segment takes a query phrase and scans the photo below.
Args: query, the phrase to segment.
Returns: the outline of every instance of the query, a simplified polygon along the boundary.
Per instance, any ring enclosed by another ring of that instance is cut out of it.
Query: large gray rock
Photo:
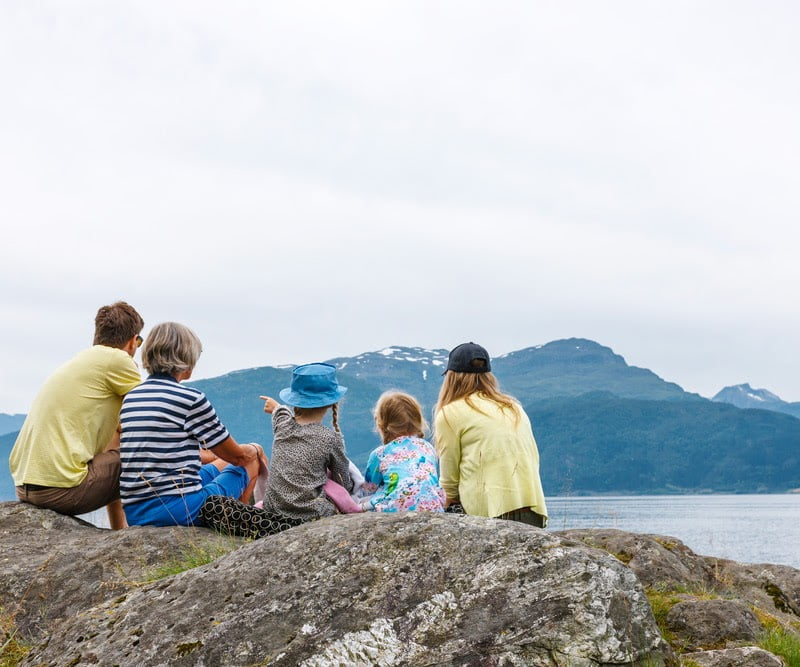
[[[666,619],[667,626],[678,638],[681,643],[689,650],[722,648],[755,642],[762,628],[757,618],[748,605],[735,600],[713,599],[699,599],[679,602],[670,609]]]
[[[694,664],[700,667],[785,667],[785,662],[780,658],[758,647],[750,646],[738,648],[685,653],[681,656],[684,664]]]
[[[559,531],[558,535],[606,550],[628,565],[644,585],[663,598],[665,593],[675,604],[666,616],[665,623],[676,635],[674,646],[680,652],[689,645],[710,647],[735,643],[754,642],[757,635],[764,630],[762,622],[769,627],[780,626],[784,632],[800,637],[800,570],[786,566],[765,564],[747,564],[695,554],[677,539],[665,536],[635,534],[614,530],[586,530]],[[737,652],[711,651],[681,655],[683,659],[705,664],[694,656],[702,656],[702,660],[720,660],[719,665],[762,665],[778,659],[763,651],[742,651]]]
[[[767,564],[744,564],[727,560],[707,558],[713,564],[718,580],[730,588],[741,592],[760,606],[800,619],[800,570],[788,566]]]
[[[661,588],[690,587],[698,588],[712,586],[716,581],[714,568],[705,557],[696,554],[679,540],[669,536],[630,533],[614,529],[577,529],[557,532],[558,535],[580,541],[590,546],[602,549],[612,554],[629,567],[645,586]]]
[[[617,530],[581,529],[557,532],[556,534],[607,551],[629,566],[645,587],[666,590],[708,592],[741,599],[790,624],[800,622],[800,570],[788,566],[767,564],[749,564],[695,554],[678,539],[666,536],[629,533]]]
[[[22,637],[34,637],[44,632],[52,624],[100,602],[117,598],[152,575],[157,568],[172,560],[182,558],[186,552],[197,554],[205,551],[216,556],[235,547],[243,541],[219,536],[206,529],[137,527],[118,531],[97,528],[80,520],[19,502],[1,502],[0,510],[0,608],[13,617]]]
[[[437,514],[371,514],[335,516],[247,544],[211,564],[138,588],[54,625],[50,639],[32,650],[26,664],[59,665],[69,663],[160,665],[502,664],[581,667],[641,663],[656,665],[676,663],[660,635],[641,587],[631,571],[606,554],[521,524],[480,518]]]

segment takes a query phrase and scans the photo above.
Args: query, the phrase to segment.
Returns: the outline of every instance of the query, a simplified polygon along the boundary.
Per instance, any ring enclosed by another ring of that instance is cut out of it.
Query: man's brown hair
[[[95,331],[93,344],[121,348],[132,338],[140,333],[144,326],[143,320],[137,311],[125,302],[119,301],[109,305],[101,307],[98,311],[95,320]]]

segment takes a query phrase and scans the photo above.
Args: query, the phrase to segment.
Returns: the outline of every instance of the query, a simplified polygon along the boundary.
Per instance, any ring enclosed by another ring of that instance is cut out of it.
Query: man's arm
[[[113,530],[119,530],[128,527],[122,504],[121,499],[117,499],[106,505],[106,509],[109,521],[110,528]],[[111,440],[104,451],[119,450],[120,448],[121,424],[118,423],[117,427]]]
[[[108,504],[106,508],[109,520],[109,525],[112,530],[120,530],[128,527],[122,504],[121,499],[117,499]]]

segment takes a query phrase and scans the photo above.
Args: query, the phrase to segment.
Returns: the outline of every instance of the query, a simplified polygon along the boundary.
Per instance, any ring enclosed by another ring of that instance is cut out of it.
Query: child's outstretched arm
[[[271,397],[262,395],[260,399],[264,400],[264,412],[272,415],[272,424],[273,432],[288,425],[293,419],[293,414],[291,409],[281,404]]]
[[[281,405],[271,397],[262,395],[258,398],[265,401],[264,408],[264,413],[272,414],[276,408]]]

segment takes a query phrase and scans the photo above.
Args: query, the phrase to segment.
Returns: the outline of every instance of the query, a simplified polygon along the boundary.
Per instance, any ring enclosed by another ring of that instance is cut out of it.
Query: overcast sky
[[[400,345],[446,348],[475,339],[496,355],[564,337],[588,337],[689,390],[709,397],[724,386],[746,381],[800,402],[799,224],[800,220],[800,6],[793,2],[378,2],[7,2],[0,4],[0,207],[3,233],[0,248],[0,412],[26,412],[40,384],[55,368],[91,342],[96,308],[121,298],[136,306],[149,326],[172,319],[194,327],[205,347],[195,377],[209,377],[242,368],[312,361]]]

